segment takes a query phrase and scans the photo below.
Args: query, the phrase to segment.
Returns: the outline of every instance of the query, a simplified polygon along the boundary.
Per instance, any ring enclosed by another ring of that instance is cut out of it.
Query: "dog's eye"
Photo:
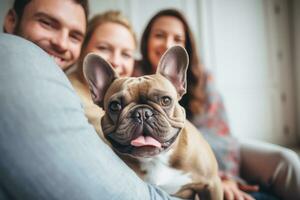
[[[165,96],[161,98],[161,105],[164,106],[169,106],[171,104],[172,100],[170,97],[166,96]]]
[[[112,101],[111,103],[110,101],[109,107],[110,111],[116,112],[121,110],[121,108],[122,108],[120,103],[117,101]]]

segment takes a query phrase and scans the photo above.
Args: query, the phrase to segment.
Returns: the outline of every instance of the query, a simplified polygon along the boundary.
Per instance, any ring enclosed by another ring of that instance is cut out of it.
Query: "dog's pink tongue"
[[[144,137],[146,136],[139,136],[139,137],[131,141],[131,145],[134,146],[138,147],[145,146],[152,146],[160,148],[161,147],[161,143],[156,140],[152,137],[148,136]]]

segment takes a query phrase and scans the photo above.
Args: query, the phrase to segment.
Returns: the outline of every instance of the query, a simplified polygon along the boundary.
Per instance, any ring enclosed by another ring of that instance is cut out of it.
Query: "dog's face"
[[[104,60],[95,54],[88,54],[84,61],[84,73],[89,85],[94,102],[105,110],[105,114],[101,121],[103,133],[107,139],[118,152],[128,154],[135,157],[152,157],[167,149],[173,144],[184,125],[185,119],[185,110],[179,105],[178,101],[186,91],[186,72],[188,64],[188,56],[183,47],[176,46],[169,49],[161,58],[156,74],[152,75],[135,78],[131,77],[127,78],[119,78],[109,63]]]

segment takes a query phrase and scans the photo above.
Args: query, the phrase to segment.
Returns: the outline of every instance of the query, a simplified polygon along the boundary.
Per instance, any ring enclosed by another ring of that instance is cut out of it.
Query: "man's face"
[[[64,70],[76,62],[80,54],[81,47],[86,29],[85,13],[83,7],[72,0],[31,0],[25,7],[23,14],[16,25],[13,33],[32,41],[46,51],[49,55],[53,57],[56,63]]]

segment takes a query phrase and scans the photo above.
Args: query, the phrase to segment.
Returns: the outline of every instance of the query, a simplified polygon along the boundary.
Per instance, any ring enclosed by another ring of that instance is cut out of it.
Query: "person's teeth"
[[[53,55],[49,55],[57,62],[61,62],[62,60],[62,59]]]
[[[59,63],[61,60],[61,59],[57,57],[55,57],[55,61],[56,59]]]

